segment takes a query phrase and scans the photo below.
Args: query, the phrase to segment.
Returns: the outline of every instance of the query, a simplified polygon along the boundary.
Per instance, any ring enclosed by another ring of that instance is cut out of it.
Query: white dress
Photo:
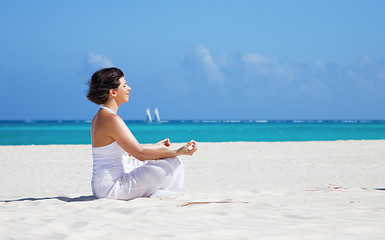
[[[183,165],[179,157],[161,159],[157,160],[141,161],[129,155],[116,141],[106,146],[92,148],[93,160],[93,174],[91,183],[93,194],[99,198],[107,198],[128,200],[140,197],[154,197],[171,196],[176,194],[181,191],[183,187],[184,175]]]

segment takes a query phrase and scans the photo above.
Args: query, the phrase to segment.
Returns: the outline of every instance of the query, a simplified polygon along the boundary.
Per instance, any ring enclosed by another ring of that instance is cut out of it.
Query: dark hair
[[[124,76],[123,72],[119,68],[113,67],[111,68],[104,68],[94,73],[91,79],[88,84],[89,86],[89,90],[87,96],[89,100],[99,105],[106,103],[108,99],[110,89],[117,89],[120,85],[119,79]]]

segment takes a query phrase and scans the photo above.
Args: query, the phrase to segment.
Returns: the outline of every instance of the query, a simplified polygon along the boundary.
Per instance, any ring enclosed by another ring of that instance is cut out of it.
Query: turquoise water
[[[142,121],[126,121],[126,123],[140,143],[152,143],[160,140],[169,137],[172,142],[185,142],[191,139],[201,142],[257,141],[309,141],[342,140],[385,139],[385,121],[170,121],[166,122],[149,124]],[[0,145],[63,144],[90,144],[90,127],[91,123],[88,121],[33,121],[29,122],[19,121],[0,121]]]

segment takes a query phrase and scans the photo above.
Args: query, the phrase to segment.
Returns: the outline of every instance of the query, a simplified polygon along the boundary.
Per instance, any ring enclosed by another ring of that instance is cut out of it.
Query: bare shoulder
[[[104,146],[116,140],[116,136],[121,132],[125,132],[127,127],[122,119],[118,115],[103,111],[99,111],[93,119],[91,127],[91,138],[93,146]]]
[[[95,116],[95,123],[101,127],[102,127],[105,129],[113,129],[117,127],[121,127],[122,124],[124,124],[124,122],[121,117],[115,114],[107,112],[101,111]]]

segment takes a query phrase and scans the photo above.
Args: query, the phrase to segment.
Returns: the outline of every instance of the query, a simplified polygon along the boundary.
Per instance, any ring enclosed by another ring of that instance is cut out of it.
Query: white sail
[[[158,108],[155,108],[154,113],[154,119],[156,122],[160,122],[160,119],[159,112]]]
[[[147,120],[148,122],[152,122],[151,113],[150,115],[150,111],[147,107],[146,114]]]

